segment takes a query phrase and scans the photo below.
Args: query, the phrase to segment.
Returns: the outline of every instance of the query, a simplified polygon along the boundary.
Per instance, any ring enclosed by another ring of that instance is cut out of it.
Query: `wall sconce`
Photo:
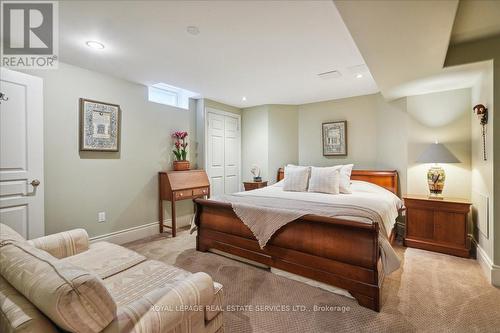
[[[487,160],[486,151],[486,126],[488,122],[488,110],[484,105],[480,104],[477,105],[473,107],[473,111],[478,117],[480,121],[480,123],[482,127],[482,132],[483,152],[483,160],[485,161]]]

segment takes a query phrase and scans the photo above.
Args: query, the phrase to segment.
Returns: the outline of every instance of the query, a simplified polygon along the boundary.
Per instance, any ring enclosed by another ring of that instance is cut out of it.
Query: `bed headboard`
[[[352,170],[351,179],[355,180],[359,180],[369,182],[381,186],[397,195],[398,195],[398,174],[396,170],[389,171],[369,170]],[[277,181],[283,180],[284,176],[284,168],[279,168],[277,176]]]

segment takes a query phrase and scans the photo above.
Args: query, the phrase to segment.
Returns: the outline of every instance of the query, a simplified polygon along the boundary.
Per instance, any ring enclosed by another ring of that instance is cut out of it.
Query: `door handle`
[[[34,196],[36,194],[37,188],[41,183],[40,180],[36,179],[33,179],[29,184],[33,186],[33,190],[32,192],[28,192],[23,196]]]

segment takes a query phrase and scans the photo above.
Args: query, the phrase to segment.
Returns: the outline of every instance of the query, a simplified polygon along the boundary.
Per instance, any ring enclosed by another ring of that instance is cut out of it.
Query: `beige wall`
[[[377,108],[378,94],[369,95],[315,103],[300,105],[298,106],[299,116],[299,164],[304,165],[326,166],[339,164],[354,163],[357,168],[373,168],[376,166],[377,146]],[[322,151],[322,122],[347,120],[348,155],[345,157],[324,157]]]
[[[268,169],[269,145],[269,136],[268,125],[269,121],[268,116],[268,106],[257,106],[251,108],[243,109],[242,116],[242,168],[242,181],[251,181],[253,176],[250,172],[253,165],[257,165],[261,171],[261,176],[263,180],[269,180]]]
[[[472,200],[474,207],[475,222],[477,229],[474,236],[479,244],[490,257],[494,251],[493,236],[493,225],[494,207],[491,203],[494,194],[493,181],[493,165],[491,162],[493,154],[493,136],[491,132],[493,117],[493,62],[489,61],[489,68],[472,90],[472,98],[470,110],[477,104],[486,104],[489,108],[489,123],[486,127],[486,147],[487,161],[483,160],[482,137],[482,133],[481,126],[477,117],[474,113],[470,112],[471,122],[472,150],[471,159],[472,169],[471,180]],[[481,201],[485,202],[490,201],[490,204],[483,208]],[[484,208],[483,213],[478,210]]]
[[[61,63],[58,70],[29,71],[30,74],[42,77],[44,81],[44,141],[45,197],[45,217],[46,233],[52,233],[79,227],[85,228],[91,237],[153,222],[158,221],[157,203],[158,197],[157,173],[170,167],[172,161],[170,133],[175,130],[187,130],[191,134],[189,143],[196,141],[194,133],[194,111],[181,109],[148,102],[146,87],[80,68]],[[122,111],[121,138],[121,149],[119,153],[101,153],[79,152],[78,143],[79,120],[78,101],[80,97],[119,104]],[[192,211],[192,203],[184,202],[179,205],[178,216],[189,215]],[[97,223],[97,213],[105,210],[107,217],[107,222]],[[169,205],[166,203],[167,213],[169,217]]]
[[[400,191],[406,194],[407,142],[408,122],[406,110],[406,99],[401,99],[389,102],[385,100],[381,94],[373,94],[364,96],[354,97],[344,99],[307,104],[298,106],[299,114],[299,164],[327,166],[348,163],[354,163],[356,168],[397,170],[400,178]],[[336,120],[348,120],[348,157],[323,157],[322,152],[322,142],[321,123]]]
[[[408,129],[408,148],[407,192],[413,194],[428,194],[427,171],[432,164],[421,164],[416,162],[420,154],[431,144],[437,140],[448,148],[462,163],[440,165],[446,171],[446,180],[443,192],[444,196],[470,199],[471,195],[471,131],[470,120],[471,88],[467,89],[455,90],[407,97]]]
[[[249,172],[253,165],[258,165],[261,169],[261,176],[263,180],[267,180],[270,184],[276,181],[277,170],[285,165],[290,163],[295,164],[298,162],[298,114],[296,106],[286,105],[264,105],[243,109],[242,115],[242,172],[244,181],[248,181],[252,180],[252,174]]]
[[[268,173],[268,178],[271,183],[275,183],[278,169],[288,164],[298,164],[298,110],[297,106],[289,105],[270,105],[268,109],[268,136],[269,140]]]
[[[394,101],[388,102],[380,95],[378,95],[377,122],[377,157],[376,168],[382,170],[398,170],[399,182],[399,187],[402,194],[407,193],[407,172],[408,140],[408,116],[406,110],[406,98],[402,98]]]
[[[277,168],[293,161],[296,155],[299,164],[325,166],[346,163],[354,163],[356,168],[399,170],[401,193],[428,194],[426,179],[428,165],[415,164],[416,159],[426,144],[437,139],[446,144],[463,163],[455,165],[444,165],[449,180],[445,189],[445,195],[470,199],[470,89],[463,89],[410,97],[388,102],[380,94],[376,94],[295,106],[286,106],[266,105],[243,110],[243,139],[242,143],[243,163],[243,179],[252,179],[249,170],[252,164],[265,165],[263,173],[267,179],[273,179]],[[348,120],[348,157],[324,157],[322,153],[321,123],[336,120]],[[298,130],[297,139],[298,143],[295,147],[293,130]]]
[[[204,98],[206,99],[203,99],[204,103],[204,106],[207,107],[223,111],[237,114],[241,114],[241,109],[240,109],[236,107],[232,106],[222,103],[209,99]]]
[[[493,191],[490,198],[493,213],[490,224],[491,228],[488,242],[483,245],[489,243],[493,245],[493,249],[488,253],[489,261],[498,266],[492,268],[489,262],[489,278],[500,286],[500,169],[500,128],[500,117],[495,117],[495,101],[500,101],[500,37],[496,36],[491,38],[450,46],[445,63],[446,66],[452,66],[483,61],[488,61],[493,60],[493,84],[486,82],[483,88],[476,87],[474,95],[474,99],[484,104],[491,103],[488,107],[490,114],[490,123],[488,126],[488,136],[491,136],[491,153],[487,162],[481,164],[481,168],[474,168],[474,176],[472,180],[472,185],[474,189],[489,186],[480,184],[485,181],[491,185]],[[472,156],[477,156],[477,144],[473,144]],[[488,177],[493,177],[491,183]],[[485,252],[489,248],[483,248]]]

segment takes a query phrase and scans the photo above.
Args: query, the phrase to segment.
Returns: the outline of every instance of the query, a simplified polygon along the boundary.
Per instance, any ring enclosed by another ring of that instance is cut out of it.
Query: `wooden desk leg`
[[[159,204],[159,232],[162,233],[163,233],[163,201],[160,197]]]
[[[174,198],[172,201],[172,237],[176,237],[176,221],[175,204],[176,202]]]

